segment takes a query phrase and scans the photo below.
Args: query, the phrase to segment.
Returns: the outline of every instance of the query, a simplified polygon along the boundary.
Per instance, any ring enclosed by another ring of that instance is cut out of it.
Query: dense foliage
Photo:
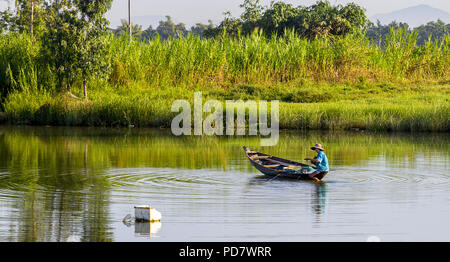
[[[319,37],[326,37],[330,35],[340,36],[362,30],[368,22],[365,12],[362,8],[352,3],[344,6],[340,5],[333,6],[327,1],[320,1],[309,7],[300,6],[296,7],[282,2],[272,2],[269,7],[265,8],[261,6],[259,0],[245,0],[241,6],[245,11],[238,20],[227,18],[216,28],[207,33],[211,35],[220,35],[223,31],[228,32],[232,35],[239,32],[245,35],[251,34],[254,30],[259,29],[269,35],[275,34],[281,36],[287,30],[293,30],[302,37],[312,39]]]
[[[0,11],[0,32],[4,31],[17,32],[26,32],[33,36],[36,35],[40,37],[42,32],[46,29],[46,25],[44,19],[49,14],[44,7],[44,0],[15,0],[15,11],[10,7],[4,11]]]
[[[365,10],[354,4],[332,6],[328,1],[320,1],[310,7],[300,6],[294,7],[293,5],[282,2],[273,2],[267,7],[261,6],[259,0],[245,0],[241,6],[245,11],[237,18],[232,17],[231,12],[226,12],[223,20],[217,27],[210,20],[208,25],[198,23],[189,29],[182,23],[175,24],[169,15],[165,21],[160,21],[156,29],[151,26],[144,31],[140,25],[133,25],[133,36],[147,41],[157,38],[164,40],[171,38],[185,37],[189,34],[197,35],[203,38],[221,36],[225,33],[230,37],[235,37],[239,35],[249,35],[255,30],[260,30],[269,37],[273,35],[282,36],[288,31],[294,31],[303,38],[313,39],[317,37],[340,36],[357,32],[366,32],[366,37],[370,39],[375,43],[383,43],[392,30],[402,29],[410,32],[414,30],[418,33],[418,44],[423,45],[430,37],[432,40],[441,39],[449,32],[450,24],[446,24],[440,20],[433,21],[413,29],[406,23],[398,23],[394,21],[388,25],[384,25],[377,21],[373,23],[368,20],[365,14]],[[128,33],[128,24],[127,20],[122,20],[122,25],[112,31],[118,36]]]
[[[87,98],[87,80],[94,76],[98,78],[103,76],[108,72],[109,62],[105,59],[108,36],[107,32],[109,23],[104,16],[111,6],[112,0],[99,0],[91,1],[77,0],[33,1],[16,0],[15,16],[10,8],[2,13],[2,27],[10,32],[4,39],[4,57],[1,62],[6,73],[1,79],[3,98],[19,82],[15,81],[24,74],[33,75],[34,82],[31,86],[38,87],[42,82],[37,80],[37,71],[45,83],[52,82],[48,87],[55,87],[59,90],[69,90],[78,76],[82,79],[86,98]],[[32,43],[37,36],[36,46],[30,46],[27,51],[21,51],[19,42],[11,42],[7,41],[11,39],[18,40],[14,36],[15,32],[32,35]],[[21,54],[27,52],[26,56],[27,60],[25,68],[10,58],[14,55],[15,50]]]
[[[110,35],[104,15],[112,0],[83,1],[79,0],[35,1],[35,8],[46,15],[41,17],[45,27],[40,27],[37,21],[31,35],[31,19],[19,15],[17,11],[29,5],[19,5],[15,13],[10,10],[4,11],[1,23],[3,30],[0,41],[0,89],[2,96],[2,108],[12,123],[74,125],[167,126],[173,116],[168,108],[172,99],[191,98],[194,90],[205,92],[205,96],[220,99],[251,99],[282,100],[283,128],[342,129],[355,127],[371,129],[449,131],[448,82],[450,78],[450,36],[443,22],[430,23],[412,31],[406,24],[370,25],[362,9],[356,5],[333,6],[323,1],[309,7],[297,7],[279,2],[273,3],[267,8],[261,7],[258,1],[245,1],[242,6],[246,11],[238,18],[234,18],[228,13],[220,26],[197,24],[188,31],[183,23],[175,24],[169,16],[156,27],[144,30],[138,25],[133,26],[134,41],[130,41],[127,35],[128,23],[124,23]],[[78,96],[87,96],[87,83],[90,87],[90,101],[79,100]],[[21,24],[30,26],[14,26],[21,18]],[[427,31],[433,31],[433,36],[427,37]],[[309,103],[321,103],[313,107]]]
[[[110,36],[105,42],[105,52],[102,58],[103,63],[111,65],[111,70],[105,77],[92,77],[92,84],[99,86],[132,87],[137,85],[155,89],[176,86],[188,88],[197,87],[205,89],[216,88],[229,88],[239,84],[258,84],[271,85],[279,83],[294,82],[304,79],[333,82],[384,81],[428,81],[449,79],[450,49],[450,37],[446,36],[442,42],[435,42],[431,40],[421,47],[417,43],[417,34],[403,30],[391,31],[383,46],[374,45],[362,34],[352,34],[336,39],[322,38],[314,40],[303,39],[293,32],[288,33],[282,38],[269,38],[256,32],[249,36],[241,36],[237,38],[224,38],[202,39],[196,36],[165,41],[153,40],[148,42],[134,41],[130,43],[127,37],[117,38]],[[10,34],[0,39],[0,67],[8,73],[0,76],[0,81],[7,90],[28,88],[53,90],[59,90],[60,86],[56,83],[59,76],[53,65],[45,62],[41,45],[32,42],[26,34]],[[83,83],[82,73],[73,74],[74,83]],[[73,49],[74,66],[82,56],[75,55],[78,49]],[[60,58],[70,60],[72,53],[67,52]]]
[[[424,45],[428,40],[437,41],[442,40],[446,35],[450,33],[450,24],[446,24],[440,20],[432,21],[426,24],[413,29],[411,29],[407,23],[402,23],[392,22],[388,25],[382,25],[378,20],[376,25],[374,24],[370,24],[366,32],[366,36],[370,39],[376,43],[380,43],[383,45],[391,30],[397,30],[401,29],[405,31],[417,33],[417,41],[418,45]]]
[[[5,74],[0,75],[1,92],[3,99],[11,90],[27,88],[70,92],[73,85],[83,85],[86,94],[87,81],[97,84],[107,78],[109,84],[118,85],[128,84],[134,81],[145,81],[154,85],[199,86],[226,86],[237,83],[272,83],[292,81],[300,78],[325,79],[332,81],[355,81],[362,77],[373,81],[399,79],[411,80],[444,78],[448,77],[449,49],[447,26],[441,21],[429,23],[412,32],[406,24],[370,25],[362,8],[353,4],[332,6],[328,1],[321,1],[309,7],[297,7],[281,2],[272,2],[269,7],[260,6],[259,0],[247,0],[241,5],[244,11],[240,18],[232,18],[230,13],[219,26],[198,24],[187,31],[183,23],[175,24],[169,16],[155,29],[149,28],[143,31],[140,25],[133,25],[133,36],[147,40],[130,44],[126,39],[128,25],[126,21],[114,32],[115,37],[107,36],[107,22],[104,16],[111,4],[111,0],[84,1],[78,0],[32,1],[34,16],[31,20],[30,1],[17,0],[15,13],[10,9],[3,12],[3,27],[9,32],[0,39],[0,68]],[[31,24],[33,24],[35,37],[28,37],[31,33]],[[434,33],[431,37],[427,37],[427,31]]]

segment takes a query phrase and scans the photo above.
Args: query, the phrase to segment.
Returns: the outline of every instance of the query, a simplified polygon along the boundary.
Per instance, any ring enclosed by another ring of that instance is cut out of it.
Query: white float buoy
[[[135,217],[136,221],[143,221],[156,222],[161,220],[161,213],[155,209],[147,205],[143,205],[139,206],[136,206],[134,207],[135,211]]]

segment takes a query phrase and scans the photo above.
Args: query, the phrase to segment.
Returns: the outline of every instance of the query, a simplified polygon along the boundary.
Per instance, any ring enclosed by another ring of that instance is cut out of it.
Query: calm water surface
[[[0,127],[0,241],[365,241],[373,235],[384,241],[450,241],[450,228],[447,224],[450,218],[449,134],[381,134],[320,132],[283,132],[277,147],[259,148],[259,139],[254,137],[225,138],[207,137],[173,137],[169,131],[146,129],[119,129],[31,127],[5,127]],[[249,163],[242,150],[243,145],[274,155],[295,160],[315,156],[309,147],[317,143],[323,143],[330,161],[331,171],[321,184],[303,181],[271,180],[261,176]],[[161,223],[148,224],[142,223],[125,225],[121,220],[128,214],[134,214],[133,205],[150,204],[164,215]]]

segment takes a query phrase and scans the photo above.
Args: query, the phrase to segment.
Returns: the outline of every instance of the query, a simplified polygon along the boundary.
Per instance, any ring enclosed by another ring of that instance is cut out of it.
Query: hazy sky
[[[209,18],[215,21],[220,21],[223,17],[223,11],[231,11],[233,16],[239,16],[242,10],[238,7],[244,0],[132,0],[132,6],[133,16],[161,16],[170,15],[177,22],[183,22],[190,25],[196,22],[207,22]],[[421,4],[425,4],[450,12],[450,0],[329,0],[334,4],[342,4],[354,2],[364,7],[367,11],[368,17],[380,13],[388,13],[400,9]],[[121,18],[127,18],[127,6],[128,0],[114,0],[113,6],[107,15],[111,22],[112,26],[119,24]],[[316,2],[316,0],[283,0],[294,5],[310,5]],[[8,4],[0,0],[0,9],[4,9]],[[270,4],[271,0],[261,0],[262,4],[266,5]]]

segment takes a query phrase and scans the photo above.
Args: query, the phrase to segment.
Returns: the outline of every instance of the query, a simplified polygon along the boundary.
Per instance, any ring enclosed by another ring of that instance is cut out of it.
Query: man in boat
[[[316,171],[315,171],[309,175],[310,178],[316,180],[314,181],[319,181],[328,174],[329,168],[327,156],[325,155],[324,150],[321,144],[316,144],[315,146],[311,147],[311,149],[317,152],[317,156],[313,159],[309,158],[305,158],[305,160],[310,161],[316,166]]]

